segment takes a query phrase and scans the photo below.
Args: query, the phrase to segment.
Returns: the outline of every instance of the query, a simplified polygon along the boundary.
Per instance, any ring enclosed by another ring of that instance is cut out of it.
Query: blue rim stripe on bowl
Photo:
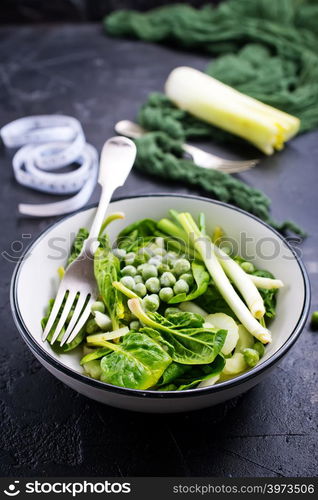
[[[17,298],[17,282],[24,258],[31,249],[54,227],[76,214],[97,207],[95,204],[84,207],[55,221],[39,234],[33,243],[24,251],[20,261],[16,266],[12,276],[10,292],[10,301],[12,314],[16,325],[24,340],[37,355],[58,370],[82,383],[87,384],[95,388],[129,396],[156,398],[177,398],[201,396],[232,388],[255,377],[271,367],[292,347],[302,331],[309,313],[311,292],[309,279],[304,265],[294,250],[281,234],[257,217],[241,209],[229,204],[208,198],[197,196],[174,193],[152,193],[114,198],[111,202],[133,199],[155,197],[174,197],[199,200],[209,204],[215,204],[223,206],[244,214],[262,224],[275,234],[292,253],[295,257],[303,277],[304,287],[304,299],[303,308],[297,324],[287,340],[272,356],[261,364],[246,372],[231,379],[209,387],[179,391],[167,391],[161,392],[157,391],[132,389],[115,386],[90,378],[63,365],[43,349],[40,344],[36,342],[23,321],[19,308]]]

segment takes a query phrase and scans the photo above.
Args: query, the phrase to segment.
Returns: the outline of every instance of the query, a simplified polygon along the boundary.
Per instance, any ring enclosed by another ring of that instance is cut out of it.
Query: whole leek
[[[299,119],[248,96],[197,70],[187,67],[178,67],[171,72],[165,84],[165,92],[174,104],[200,119],[241,137],[252,143],[267,155],[271,154],[276,150],[282,149],[285,142],[295,135],[299,129],[300,123]]]

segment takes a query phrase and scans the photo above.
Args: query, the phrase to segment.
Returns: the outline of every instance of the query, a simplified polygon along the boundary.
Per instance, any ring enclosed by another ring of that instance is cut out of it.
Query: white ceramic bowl
[[[126,220],[113,222],[109,229],[111,238],[115,237],[122,228],[133,221],[147,217],[158,219],[167,215],[168,208],[173,208],[179,211],[189,211],[196,217],[201,211],[206,214],[208,232],[216,225],[220,225],[235,242],[251,256],[256,256],[253,261],[258,268],[267,269],[284,281],[285,287],[278,292],[277,316],[270,326],[273,339],[260,363],[253,369],[233,379],[210,387],[178,392],[143,391],[116,387],[94,380],[83,375],[79,362],[81,353],[74,351],[68,354],[58,355],[53,352],[48,344],[41,341],[41,331],[40,320],[43,316],[50,298],[54,297],[58,286],[57,268],[65,263],[74,236],[80,227],[89,227],[95,211],[95,207],[87,208],[65,217],[52,225],[38,236],[16,268],[12,279],[11,294],[11,303],[14,319],[23,339],[40,362],[55,376],[69,386],[88,397],[116,407],[145,412],[177,412],[198,409],[214,405],[239,395],[257,384],[287,352],[301,333],[309,311],[310,295],[309,281],[303,265],[281,235],[255,217],[232,206],[207,199],[180,195],[156,194],[117,200],[111,203],[109,212],[122,211],[126,214]]]

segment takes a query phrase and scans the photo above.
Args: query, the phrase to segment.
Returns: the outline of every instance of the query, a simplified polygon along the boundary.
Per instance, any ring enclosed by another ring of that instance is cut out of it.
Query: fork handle
[[[88,251],[93,255],[100,244],[97,240],[109,203],[114,192],[118,187],[123,185],[134,163],[136,155],[136,145],[128,138],[119,136],[111,138],[104,144],[100,158],[100,162],[98,182],[102,189],[100,199],[94,219],[91,228],[87,242],[84,246],[86,252]]]
[[[147,131],[137,124],[129,120],[122,120],[116,123],[114,128],[117,133],[124,136],[134,139],[138,138],[144,135]]]

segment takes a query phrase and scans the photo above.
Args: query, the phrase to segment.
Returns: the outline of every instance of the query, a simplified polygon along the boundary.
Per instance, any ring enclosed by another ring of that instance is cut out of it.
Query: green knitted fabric
[[[198,187],[209,193],[211,195],[221,201],[233,204],[257,216],[278,230],[283,233],[290,231],[305,238],[305,234],[297,225],[290,221],[279,223],[273,220],[270,215],[270,200],[260,191],[251,187],[235,178],[229,175],[219,171],[211,169],[203,169],[197,166],[191,161],[183,158],[182,141],[170,138],[165,132],[151,132],[135,141],[137,146],[138,153],[135,165],[135,167],[145,173],[162,178],[184,183]]]
[[[200,139],[209,138],[221,142],[242,144],[246,144],[244,140],[225,131],[213,126],[194,117],[185,111],[178,108],[162,93],[151,93],[146,102],[140,109],[137,118],[138,123],[147,130],[152,131],[160,131],[164,132],[170,137],[184,142],[188,139]]]

